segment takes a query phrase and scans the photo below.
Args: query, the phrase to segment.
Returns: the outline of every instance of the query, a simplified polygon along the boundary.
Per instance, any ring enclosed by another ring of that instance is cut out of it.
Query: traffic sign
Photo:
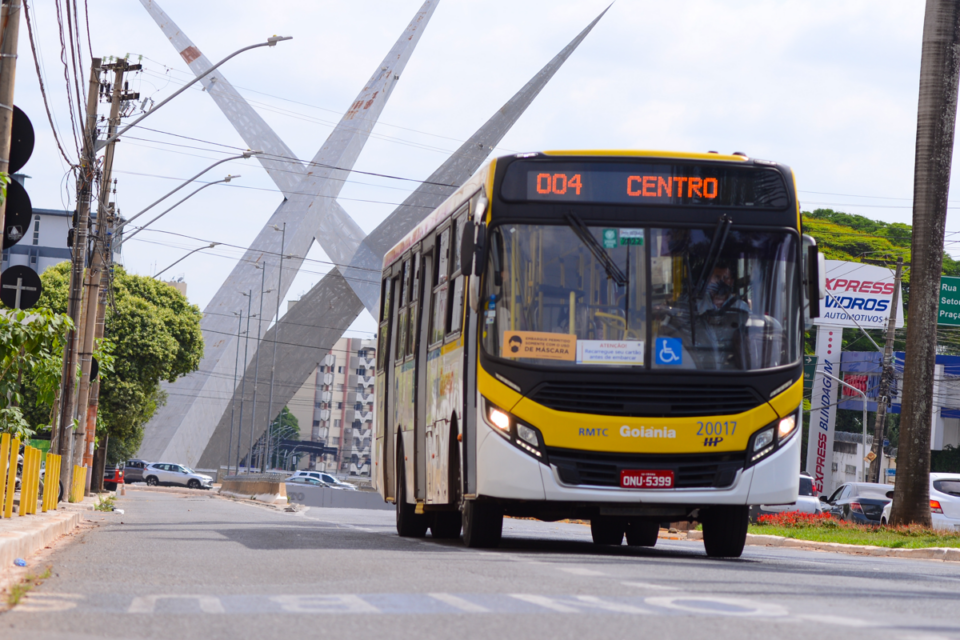
[[[30,158],[34,149],[35,139],[34,129],[28,116],[18,107],[14,105],[14,114],[12,120],[11,143],[8,170],[10,174],[17,173],[27,162]]]
[[[941,276],[940,282],[938,320],[938,325],[960,326],[960,277]]]
[[[817,362],[818,360],[816,356],[804,355],[803,360],[804,391],[808,391],[812,390],[816,369]]]
[[[32,205],[29,197],[23,186],[14,180],[7,185],[7,196],[2,247],[5,250],[13,246],[28,233],[33,215]]]
[[[0,275],[0,301],[6,306],[13,309],[30,309],[39,301],[42,290],[40,277],[33,269],[22,265],[16,265],[9,268]]]

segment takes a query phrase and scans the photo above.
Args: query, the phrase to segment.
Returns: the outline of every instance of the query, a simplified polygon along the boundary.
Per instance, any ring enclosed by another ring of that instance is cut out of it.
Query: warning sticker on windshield
[[[644,229],[632,228],[621,228],[619,231],[619,243],[621,246],[626,245],[644,245]]]
[[[590,340],[580,340],[577,344],[577,364],[633,365],[644,365],[644,341]]]
[[[502,344],[501,356],[511,358],[550,359],[555,360],[576,361],[577,341],[576,335],[541,332],[515,331],[505,331]]]

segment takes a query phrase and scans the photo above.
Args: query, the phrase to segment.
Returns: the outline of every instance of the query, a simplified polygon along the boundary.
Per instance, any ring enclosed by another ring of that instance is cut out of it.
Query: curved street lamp
[[[158,278],[161,274],[165,272],[191,255],[199,251],[206,249],[212,248],[220,244],[216,242],[211,242],[209,245],[196,248],[183,256],[167,267],[154,275],[153,278]]]

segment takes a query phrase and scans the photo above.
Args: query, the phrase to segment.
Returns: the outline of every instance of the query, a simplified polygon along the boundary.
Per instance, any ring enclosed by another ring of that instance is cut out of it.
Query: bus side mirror
[[[466,276],[474,275],[474,264],[476,225],[472,222],[468,222],[464,224],[460,247],[461,263],[461,273]]]
[[[826,282],[825,278],[826,272],[824,255],[820,254],[815,239],[805,234],[803,238],[804,257],[803,262],[804,271],[803,275],[804,289],[804,303],[805,319],[809,325],[811,320],[821,316],[821,306],[820,301],[826,297]]]

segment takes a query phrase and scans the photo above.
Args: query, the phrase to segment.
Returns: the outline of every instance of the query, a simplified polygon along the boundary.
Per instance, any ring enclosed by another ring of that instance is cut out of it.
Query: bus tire
[[[416,514],[416,505],[406,503],[406,494],[405,467],[403,460],[403,450],[401,445],[398,449],[397,463],[396,518],[396,527],[399,537],[409,537],[420,538],[425,536],[429,523],[426,514]]]
[[[658,522],[650,521],[635,521],[627,523],[625,530],[627,545],[631,546],[648,547],[654,547],[657,542],[660,528]]]
[[[499,545],[502,535],[503,512],[497,505],[468,499],[463,506],[462,520],[463,538],[466,546],[472,548],[494,548]]]
[[[592,537],[595,544],[602,545],[620,545],[624,539],[625,526],[623,522],[613,518],[609,518],[600,516],[591,519],[590,524]]]
[[[749,519],[748,506],[723,506],[712,508],[704,513],[702,518],[703,540],[708,557],[725,558],[736,558],[741,556],[745,544]]]
[[[432,537],[439,539],[459,539],[462,526],[462,517],[459,511],[440,511],[432,513],[432,521],[430,527]]]

